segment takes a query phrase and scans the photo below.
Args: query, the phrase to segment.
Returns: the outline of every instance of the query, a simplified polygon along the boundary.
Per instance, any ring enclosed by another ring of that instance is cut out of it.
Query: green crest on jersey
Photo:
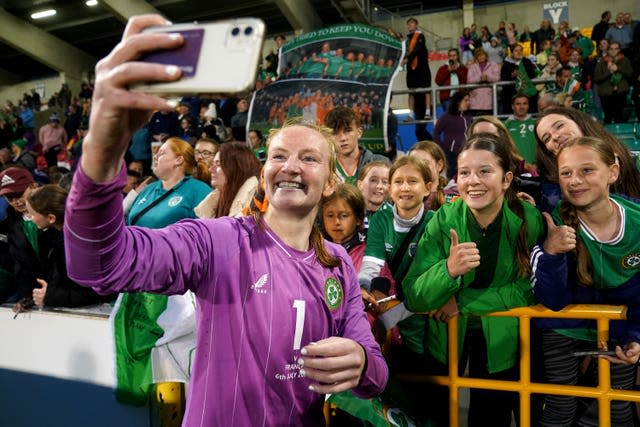
[[[338,309],[341,305],[343,300],[343,291],[342,286],[335,278],[331,277],[326,280],[324,285],[325,299],[330,310],[334,310]]]
[[[635,252],[637,253],[633,253],[626,256],[622,259],[622,264],[623,268],[628,269],[640,269],[640,252]]]

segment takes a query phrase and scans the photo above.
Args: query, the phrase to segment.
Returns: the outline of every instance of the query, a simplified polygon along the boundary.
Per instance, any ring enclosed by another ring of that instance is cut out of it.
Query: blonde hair
[[[337,177],[336,173],[337,157],[335,146],[332,137],[332,132],[329,128],[304,121],[301,117],[296,117],[285,122],[281,128],[272,128],[269,132],[266,144],[267,160],[271,141],[284,130],[296,126],[301,126],[312,130],[320,134],[329,149],[330,156],[329,161],[329,183],[337,183]],[[328,252],[324,244],[324,238],[321,230],[317,223],[314,223],[310,236],[310,241],[315,251],[318,262],[325,267],[332,268],[339,266],[342,261]],[[254,211],[253,216],[259,224],[264,213],[258,211]]]

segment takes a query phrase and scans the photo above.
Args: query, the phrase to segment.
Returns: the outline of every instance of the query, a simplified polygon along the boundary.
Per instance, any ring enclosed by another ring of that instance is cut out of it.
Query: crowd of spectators
[[[561,21],[556,29],[547,18],[542,21],[539,28],[532,32],[526,25],[519,34],[516,23],[500,22],[498,28],[493,32],[486,26],[481,26],[479,32],[476,24],[464,28],[456,46],[448,50],[448,61],[436,70],[434,81],[439,86],[454,86],[464,84],[488,84],[496,82],[514,81],[513,85],[499,85],[497,100],[488,99],[497,104],[499,115],[509,115],[513,95],[524,92],[529,99],[531,113],[538,112],[538,100],[543,98],[548,101],[545,105],[570,105],[592,114],[603,113],[605,123],[625,123],[629,118],[624,106],[638,108],[640,60],[640,29],[629,13],[620,12],[616,15],[615,22],[611,23],[612,12],[602,12],[601,21],[594,25],[590,37],[582,33],[585,29],[570,26],[569,22]],[[489,108],[476,108],[479,99],[491,94],[484,89],[475,89],[471,92],[472,112],[476,115],[484,114]],[[407,23],[409,34],[405,37],[407,51],[411,52],[417,31],[412,17]],[[439,101],[446,112],[449,100],[455,91],[443,88],[439,93]],[[420,87],[429,87],[431,72],[422,70],[421,78],[429,77],[428,82]],[[534,79],[550,80],[545,84],[533,84]],[[407,76],[416,79],[412,70],[407,69]],[[564,74],[563,67],[570,71],[570,77]],[[470,78],[467,71],[474,67],[474,72]],[[407,80],[408,88],[418,87]],[[497,78],[494,72],[496,66],[500,72]],[[547,64],[549,57],[555,57],[551,64]],[[430,112],[433,106],[428,104],[426,110]],[[412,96],[409,107],[413,113]]]
[[[326,239],[341,245],[354,258],[365,306],[374,330],[392,305],[379,302],[390,294],[403,309],[400,321],[384,324],[396,334],[377,336],[381,344],[397,348],[386,353],[394,375],[408,368],[429,373],[445,369],[443,323],[455,316],[465,316],[461,325],[473,371],[488,378],[515,379],[517,340],[508,339],[517,328],[514,323],[482,319],[474,315],[535,303],[529,282],[532,272],[527,260],[535,243],[554,239],[567,215],[556,211],[560,198],[577,198],[567,190],[565,172],[559,175],[556,164],[569,137],[590,137],[608,142],[616,160],[605,165],[605,154],[592,155],[596,166],[611,171],[614,213],[627,211],[638,219],[639,175],[625,146],[607,136],[605,129],[581,111],[601,105],[604,124],[626,122],[624,107],[632,87],[638,110],[638,26],[628,14],[618,14],[615,25],[608,24],[612,14],[606,11],[588,39],[563,21],[556,32],[547,19],[533,32],[525,27],[519,35],[515,24],[502,22],[493,34],[486,26],[464,28],[459,47],[448,50],[448,60],[435,73],[436,85],[454,87],[440,92],[439,100],[446,111],[435,124],[433,141],[420,141],[408,156],[391,159],[372,153],[359,144],[364,131],[374,120],[362,105],[383,102],[380,92],[329,93],[304,87],[289,97],[257,98],[254,109],[263,110],[270,126],[280,126],[292,111],[303,115],[311,100],[326,111],[318,115],[331,131],[336,154],[335,175],[340,182],[323,197],[319,218]],[[92,88],[84,82],[76,98],[66,84],[45,104],[62,108],[65,120],[51,112],[46,123],[35,130],[33,114],[44,107],[38,96],[26,94],[17,108],[7,101],[0,118],[0,232],[6,238],[0,239],[0,301],[13,303],[17,314],[34,306],[78,306],[113,300],[113,294],[102,297],[81,287],[66,276],[62,235],[64,203],[88,131]],[[214,99],[184,97],[174,111],[157,111],[132,137],[126,157],[128,183],[122,189],[127,224],[157,229],[185,218],[215,218],[265,210],[269,203],[261,186],[261,169],[269,154],[260,130],[247,130],[249,101],[246,97]],[[515,394],[494,392],[483,397],[474,392],[472,418],[480,425],[510,425]],[[465,83],[489,83],[514,80],[516,85],[504,87],[496,101],[490,88],[454,88]],[[423,43],[414,18],[409,20],[408,52],[427,53],[416,46]],[[616,355],[624,363],[637,362],[640,344],[634,341],[618,342],[628,353]],[[598,141],[572,142],[564,153],[594,154]],[[421,117],[431,111],[430,98],[413,96],[412,107]],[[406,410],[421,421],[430,415],[409,399]],[[489,115],[497,101],[508,119],[504,123]],[[422,60],[409,57],[406,66],[427,73]],[[264,69],[273,74],[278,59],[272,52]],[[410,308],[431,313],[430,319],[410,313]],[[506,338],[492,343],[487,330]],[[574,253],[565,247],[548,256]],[[304,156],[302,170],[316,161]],[[607,295],[594,293],[593,299],[606,302]],[[286,182],[286,186],[304,188],[304,183]],[[609,193],[599,188],[598,197],[609,199]],[[619,174],[629,185],[614,184]],[[494,423],[498,406],[504,419]],[[621,405],[621,412],[630,412],[630,405]],[[539,112],[542,118],[535,120],[530,113]],[[587,214],[577,206],[575,216]],[[624,278],[636,282],[637,273]],[[163,202],[167,194],[180,195]]]

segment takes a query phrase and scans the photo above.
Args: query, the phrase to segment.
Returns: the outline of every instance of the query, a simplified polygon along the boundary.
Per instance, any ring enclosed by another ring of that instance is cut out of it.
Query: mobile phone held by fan
[[[240,18],[206,23],[180,24],[148,28],[144,32],[180,33],[185,41],[178,49],[153,51],[142,56],[138,61],[178,66],[182,72],[180,80],[173,82],[150,82],[132,86],[133,90],[161,95],[178,95],[214,93],[229,94],[245,92],[253,89],[262,53],[262,48],[265,32],[265,23],[257,18]]]

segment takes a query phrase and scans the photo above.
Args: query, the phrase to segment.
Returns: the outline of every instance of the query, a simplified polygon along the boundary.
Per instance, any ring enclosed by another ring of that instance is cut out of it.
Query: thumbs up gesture
[[[463,275],[480,265],[480,254],[475,242],[471,242],[459,243],[458,235],[454,229],[450,229],[451,241],[449,255],[446,264],[449,275],[453,278]]]
[[[559,226],[554,223],[552,217],[548,213],[544,212],[543,215],[547,224],[547,235],[543,244],[543,248],[545,252],[551,255],[556,255],[572,251],[576,246],[576,232],[572,227],[565,225]]]
[[[35,288],[32,292],[32,297],[36,305],[41,306],[45,305],[44,304],[44,299],[46,295],[48,284],[45,280],[37,278],[37,282],[41,285],[41,288]]]

